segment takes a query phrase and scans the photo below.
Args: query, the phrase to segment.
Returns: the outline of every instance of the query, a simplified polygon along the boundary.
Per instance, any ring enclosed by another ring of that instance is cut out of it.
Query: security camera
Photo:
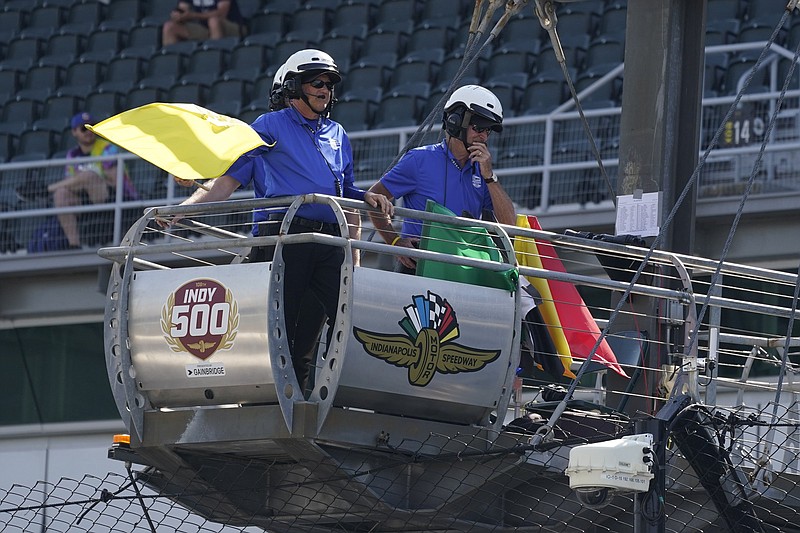
[[[649,488],[650,481],[654,476],[651,470],[653,462],[652,446],[653,434],[638,434],[608,441],[577,446],[570,450],[568,466],[566,472],[570,481],[570,488],[574,489],[581,504],[589,508],[600,508],[609,502],[613,493],[622,492],[646,492]]]
[[[585,507],[591,509],[600,509],[609,503],[611,492],[608,488],[590,488],[584,489],[576,490],[576,496],[579,502]]]

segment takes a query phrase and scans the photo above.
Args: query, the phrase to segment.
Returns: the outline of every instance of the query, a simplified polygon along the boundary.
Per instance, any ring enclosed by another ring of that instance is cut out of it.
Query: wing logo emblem
[[[408,369],[408,380],[411,385],[422,387],[427,386],[437,373],[446,374],[454,374],[464,372],[477,372],[498,358],[501,351],[472,348],[454,342],[460,335],[456,314],[449,302],[437,294],[428,291],[427,297],[418,294],[412,297],[413,303],[404,307],[405,315],[398,323],[405,334],[398,334],[371,332],[357,327],[352,328],[354,335],[368,354],[395,366]]]

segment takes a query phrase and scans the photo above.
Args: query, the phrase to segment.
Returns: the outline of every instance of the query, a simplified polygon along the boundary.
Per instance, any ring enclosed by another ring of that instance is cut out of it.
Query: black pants
[[[340,270],[344,257],[344,250],[339,247],[308,243],[283,246],[282,251],[285,264],[284,285],[284,316],[290,350],[297,379],[302,391],[313,386],[313,375],[310,370],[317,352],[319,339],[327,317],[329,329],[327,342],[329,346],[337,311],[340,280]],[[251,249],[247,262],[258,262],[273,261],[275,246],[262,246]],[[259,225],[259,236],[278,235],[280,218]],[[300,224],[291,224],[289,233],[320,231]],[[323,233],[339,233],[330,225],[326,225]]]
[[[344,258],[344,248],[313,243],[283,246],[282,250],[285,263],[284,280],[284,315],[291,354],[299,385],[304,390],[308,384],[310,368],[316,351],[317,341],[324,325],[323,317],[327,317],[329,327],[327,343],[330,344],[339,303],[338,299],[340,287],[340,271]]]

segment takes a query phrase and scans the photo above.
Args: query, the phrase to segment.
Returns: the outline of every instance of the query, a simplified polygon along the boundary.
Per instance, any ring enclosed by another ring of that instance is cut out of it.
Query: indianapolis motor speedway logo
[[[421,294],[412,297],[413,304],[404,307],[405,315],[398,323],[405,333],[404,335],[372,332],[354,327],[353,332],[356,339],[361,343],[368,354],[396,366],[408,369],[408,380],[411,385],[424,387],[429,384],[437,372],[447,374],[478,371],[499,357],[501,350],[484,350],[467,347],[453,342],[460,334],[456,314],[449,302],[438,295],[428,291],[427,298]]]
[[[205,279],[197,279],[186,283],[170,294],[162,310],[160,323],[165,340],[173,352],[187,352],[203,361],[218,351],[231,349],[238,331],[239,320],[238,305],[232,295],[231,291],[215,280]]]

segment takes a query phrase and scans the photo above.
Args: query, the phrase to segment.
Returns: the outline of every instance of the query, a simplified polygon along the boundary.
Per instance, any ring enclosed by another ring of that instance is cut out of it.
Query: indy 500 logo
[[[215,280],[199,279],[186,283],[171,293],[162,309],[160,323],[166,342],[174,352],[187,352],[203,361],[219,350],[226,350],[232,347],[238,331],[239,319],[238,306],[232,295],[231,291]]]

